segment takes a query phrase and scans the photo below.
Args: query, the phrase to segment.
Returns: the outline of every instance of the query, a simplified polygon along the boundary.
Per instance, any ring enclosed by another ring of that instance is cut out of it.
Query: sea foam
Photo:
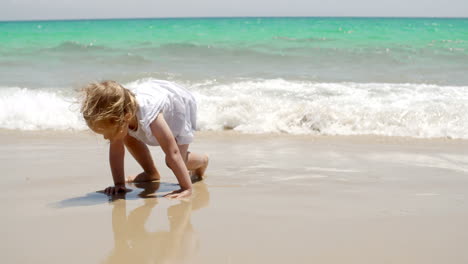
[[[277,79],[278,80],[247,81],[221,85],[211,84],[199,85],[195,90],[200,102],[199,127],[206,130],[232,129],[249,133],[263,133],[278,132],[294,134],[335,135],[360,135],[364,134],[429,138],[435,137],[468,138],[468,117],[464,114],[468,109],[468,87],[458,87],[416,84],[360,83],[328,83],[294,82]]]
[[[403,136],[426,138],[442,137],[451,138],[468,138],[468,103],[468,86],[444,86],[421,84],[365,83],[321,83],[272,79],[268,80],[244,80],[225,84],[214,80],[201,83],[184,83],[194,94],[198,102],[198,130],[233,130],[245,133],[276,133],[326,135],[370,135]],[[81,130],[86,127],[79,114],[78,107],[73,104],[74,98],[63,94],[55,90],[34,90],[23,88],[0,88],[0,128],[27,130],[36,130],[49,129],[64,130],[68,129]],[[126,85],[131,86],[150,80],[140,80]]]
[[[61,92],[54,89],[46,89],[42,90],[13,87],[0,87],[0,128],[22,130],[81,130],[85,129],[84,121],[80,118],[76,99],[71,96],[64,96]]]

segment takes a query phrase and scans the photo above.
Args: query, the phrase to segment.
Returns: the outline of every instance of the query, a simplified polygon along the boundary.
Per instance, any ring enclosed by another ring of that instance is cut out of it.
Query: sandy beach
[[[188,201],[172,201],[161,196],[177,188],[176,179],[164,165],[162,152],[158,147],[151,150],[162,175],[161,183],[129,185],[133,192],[111,199],[99,192],[112,183],[107,161],[107,143],[99,137],[86,132],[23,132],[4,130],[0,133],[0,164],[3,182],[0,197],[2,215],[0,251],[3,263],[297,263],[468,263],[468,254],[465,250],[468,240],[468,141],[444,139],[418,139],[365,136],[353,137],[270,135],[244,135],[227,132],[204,132],[198,134],[191,150],[208,153],[211,158],[206,180],[194,184],[195,194]],[[132,175],[141,171],[138,166],[127,152],[126,172]]]

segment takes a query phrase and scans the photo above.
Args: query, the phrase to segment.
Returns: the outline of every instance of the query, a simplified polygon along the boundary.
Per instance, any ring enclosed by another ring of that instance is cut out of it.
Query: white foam
[[[406,136],[425,138],[441,137],[458,138],[468,138],[468,86],[444,86],[420,84],[356,83],[322,83],[290,81],[279,79],[269,80],[249,80],[230,83],[211,81],[186,85],[195,95],[198,101],[198,129],[203,130],[218,130],[231,129],[246,133],[276,133],[330,135],[366,135]],[[27,130],[55,129],[60,130],[71,129],[80,130],[86,128],[78,112],[78,107],[72,105],[74,98],[61,92],[65,90],[42,89],[38,90],[10,87],[0,87],[0,128]]]
[[[237,131],[249,133],[263,133],[280,132],[294,134],[338,135],[361,135],[365,134],[395,136],[405,136],[426,138],[437,137],[468,138],[468,115],[464,115],[468,109],[468,86],[458,87],[416,84],[356,83],[328,83],[294,82],[278,79],[276,80],[249,81],[218,85],[214,84],[194,86],[200,106],[199,117],[199,127],[203,130],[212,130],[233,129]]]
[[[24,88],[10,87],[8,88],[0,88],[0,128],[8,129],[29,130],[44,130],[49,129],[56,130],[79,129],[85,129],[84,121],[79,118],[78,107],[73,107],[74,98],[61,95],[59,91],[51,90],[33,90]],[[72,108],[76,108],[75,112]]]

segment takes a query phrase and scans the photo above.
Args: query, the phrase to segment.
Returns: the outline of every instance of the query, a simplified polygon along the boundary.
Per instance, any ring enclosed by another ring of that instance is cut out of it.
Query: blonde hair
[[[137,104],[134,94],[130,91],[114,81],[105,81],[101,82],[96,82],[88,84],[87,86],[81,89],[82,95],[81,108],[80,110],[89,128],[94,128],[98,122],[107,122],[109,125],[121,127],[126,120],[126,116],[128,113],[132,117],[136,114]]]

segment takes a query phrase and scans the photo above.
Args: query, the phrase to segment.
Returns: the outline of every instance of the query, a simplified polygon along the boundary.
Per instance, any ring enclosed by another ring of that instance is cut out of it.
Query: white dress
[[[160,145],[151,132],[150,125],[155,119],[159,113],[163,114],[164,118],[173,134],[176,140],[178,145],[189,144],[193,141],[194,133],[196,126],[196,116],[197,108],[196,101],[192,94],[184,88],[172,82],[160,80],[150,80],[139,84],[134,87],[129,88],[135,95],[138,106],[136,114],[138,123],[138,127],[136,131],[128,130],[129,135],[149,145],[156,146]]]

